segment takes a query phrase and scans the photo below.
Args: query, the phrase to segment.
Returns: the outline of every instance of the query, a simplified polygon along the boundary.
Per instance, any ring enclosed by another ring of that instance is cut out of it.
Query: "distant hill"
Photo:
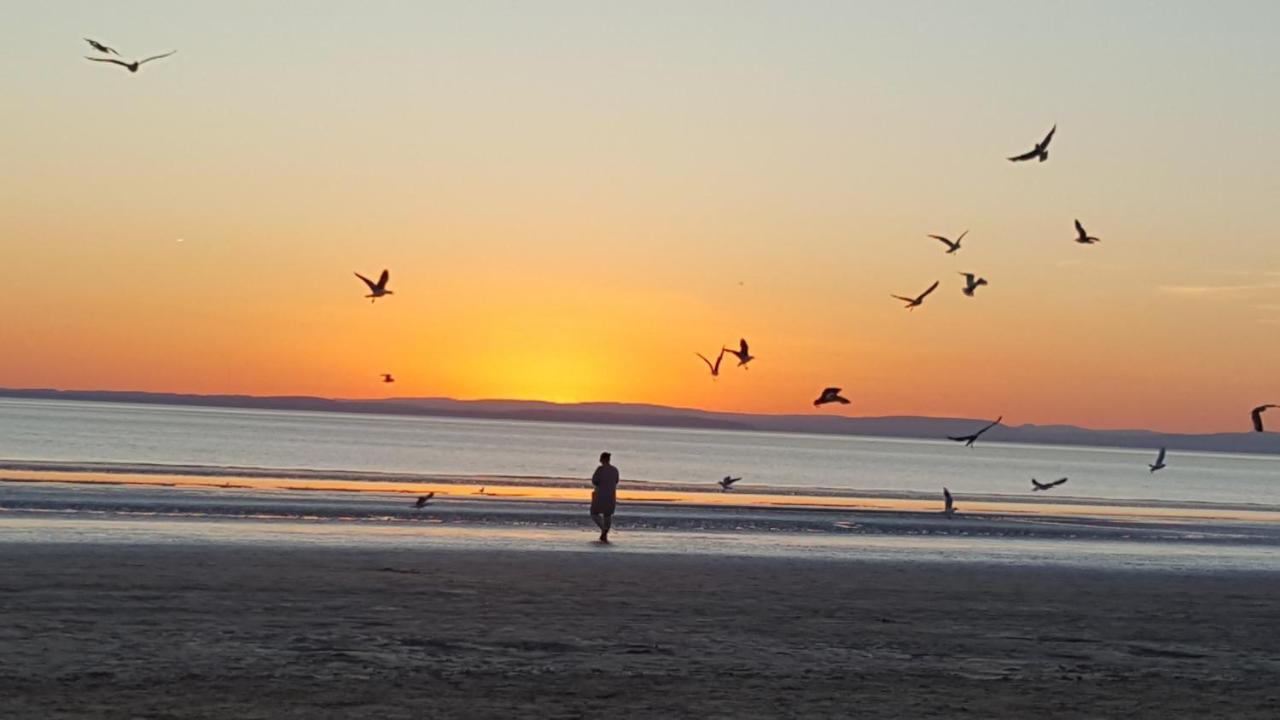
[[[831,415],[775,415],[717,412],[643,404],[613,403],[560,404],[540,401],[506,400],[457,400],[445,398],[335,399],[299,396],[196,395],[117,391],[68,391],[48,389],[0,389],[0,397],[283,410],[382,414],[667,427],[934,439],[971,432],[990,419],[901,416],[877,417],[847,417]],[[1280,433],[1173,434],[1139,430],[1098,430],[1062,425],[1039,425],[998,426],[984,436],[985,440],[1016,443],[1138,448],[1153,449],[1163,445],[1176,450],[1280,454]]]

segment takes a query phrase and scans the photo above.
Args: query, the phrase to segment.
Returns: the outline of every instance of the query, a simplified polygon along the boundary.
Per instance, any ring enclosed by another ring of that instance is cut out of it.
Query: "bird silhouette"
[[[1012,162],[1021,162],[1036,159],[1040,162],[1045,162],[1048,158],[1048,154],[1047,149],[1056,131],[1056,123],[1044,138],[1031,150],[1023,154],[1007,158]]]
[[[1257,432],[1265,432],[1262,418],[1262,414],[1268,409],[1273,408],[1280,408],[1280,405],[1274,404],[1265,404],[1254,408],[1251,412],[1251,416],[1254,429]]]
[[[954,504],[954,500],[952,495],[946,487],[943,488],[944,504],[944,514],[949,518],[956,512],[956,508]]]
[[[850,401],[840,395],[841,388],[837,387],[829,387],[822,390],[820,396],[812,402],[814,406],[819,406],[830,403],[850,404]]]
[[[118,65],[127,69],[132,73],[136,73],[142,64],[155,60],[168,57],[176,53],[177,50],[162,54],[150,57],[140,60],[135,60],[131,62],[127,62],[111,58],[100,58],[85,56],[85,59],[97,62],[109,63]]]
[[[1154,463],[1150,464],[1149,463],[1150,473],[1153,473],[1166,467],[1165,460],[1167,448],[1165,447],[1161,447],[1158,453],[1158,455]]]
[[[434,496],[436,492],[432,491],[418,498],[415,504],[415,508],[419,509],[425,506]]]
[[[726,347],[722,347],[722,353],[726,352],[738,358],[738,367],[745,367],[751,361],[755,359],[749,352],[748,342],[744,339],[740,339],[740,346],[738,350],[730,349]]]
[[[937,240],[946,245],[948,249],[945,252],[945,254],[953,254],[961,248],[961,241],[966,236],[968,231],[967,230],[962,233],[953,241],[952,241],[945,237],[938,235],[928,235],[927,237]]]
[[[1032,491],[1045,491],[1057,486],[1061,485],[1067,482],[1068,478],[1065,477],[1055,481],[1046,483],[1040,483],[1034,478],[1031,479],[1032,486]]]
[[[715,378],[719,376],[721,362],[726,351],[722,348],[714,363],[700,353],[694,353],[706,363],[710,371],[711,376]]]
[[[726,491],[730,490],[732,485],[742,479],[741,477],[736,477],[726,476],[717,483],[722,487],[722,491]]]
[[[962,290],[963,294],[969,297],[973,297],[977,288],[989,284],[985,278],[977,278],[974,273],[967,273],[961,272],[960,274],[966,278],[966,285]]]
[[[368,286],[371,294],[364,296],[371,299],[371,302],[376,302],[376,299],[394,293],[386,288],[389,278],[389,271],[384,268],[377,283],[374,282],[357,272],[353,273]]]
[[[890,296],[894,298],[906,302],[905,308],[911,310],[922,304],[926,297],[936,289],[939,285],[941,281],[935,281],[929,288],[918,296],[913,298],[909,297],[894,295]]]
[[[119,53],[114,49],[101,43],[89,38],[84,38],[84,40],[96,50],[103,53],[119,55]]]
[[[973,434],[961,436],[946,436],[951,440],[965,443],[967,447],[972,447],[978,438],[983,434],[992,428],[1000,424],[1002,420],[1002,415],[995,420]]]
[[[389,373],[384,373],[380,375],[382,379],[381,382],[386,383],[395,383],[395,378]]]
[[[1076,242],[1080,244],[1090,245],[1100,242],[1099,238],[1088,235],[1081,223],[1077,218],[1074,223],[1077,233]]]

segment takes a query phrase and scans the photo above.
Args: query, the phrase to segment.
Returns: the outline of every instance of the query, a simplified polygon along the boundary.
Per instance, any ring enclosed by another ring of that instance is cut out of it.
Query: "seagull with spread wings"
[[[1077,218],[1074,223],[1077,234],[1075,241],[1080,244],[1090,245],[1100,242],[1099,238],[1089,235],[1079,220]]]
[[[722,348],[714,363],[705,356],[700,353],[695,352],[696,355],[704,361],[708,367],[711,375],[713,379],[719,376],[721,362],[726,351]]]
[[[168,57],[178,52],[175,50],[167,53],[129,62],[124,61],[111,58],[100,58],[85,56],[85,59],[97,62],[109,63],[118,65],[127,69],[132,73],[136,73],[141,65],[152,61]]]
[[[368,286],[371,294],[365,296],[373,302],[378,298],[395,293],[386,289],[389,278],[389,271],[384,269],[376,283],[357,272],[353,273]]]
[[[106,54],[114,54],[118,56],[119,54],[116,50],[99,42],[89,38],[83,38],[96,51]]]
[[[1002,415],[994,421],[990,423],[976,432],[969,435],[959,436],[946,436],[951,440],[959,442],[964,442],[967,447],[972,447],[978,438],[983,434],[992,428],[1000,424],[1002,420]]]
[[[941,281],[935,281],[927,290],[914,298],[895,295],[890,296],[906,303],[905,308],[911,310],[921,305],[927,296],[933,292],[939,285]]]
[[[961,272],[960,274],[966,278],[966,286],[962,289],[962,293],[969,297],[974,297],[975,291],[978,287],[989,284],[985,278],[979,278],[973,273],[967,273]]]
[[[1012,162],[1021,162],[1036,159],[1040,162],[1045,162],[1048,158],[1048,154],[1047,149],[1056,131],[1056,123],[1045,137],[1031,150],[1020,155],[1009,157],[1008,160]]]
[[[737,477],[726,476],[717,483],[721,486],[722,491],[728,491],[734,483],[738,482],[743,478]]]
[[[815,407],[830,403],[850,404],[849,400],[840,395],[842,388],[836,387],[829,387],[823,389],[819,397],[812,402]]]
[[[1057,486],[1061,485],[1067,482],[1068,478],[1064,477],[1053,482],[1041,483],[1034,478],[1031,479],[1032,486],[1032,491],[1045,491]]]
[[[740,339],[740,345],[738,350],[730,349],[726,347],[722,347],[722,352],[726,352],[737,357],[739,367],[744,367],[750,362],[756,358],[749,353],[748,342],[744,339]]]
[[[388,373],[384,373],[380,375],[382,379],[381,382],[386,383],[394,383],[395,379],[392,374]]]
[[[937,235],[928,235],[927,237],[937,240],[947,246],[946,254],[953,254],[961,248],[961,240],[967,235],[968,229],[962,233],[953,241],[943,236]]]
[[[415,504],[415,509],[420,509],[426,505],[434,496],[436,492],[432,491],[418,498]]]
[[[1167,449],[1166,447],[1161,447],[1158,453],[1158,455],[1154,463],[1149,464],[1150,474],[1167,467],[1165,460]]]

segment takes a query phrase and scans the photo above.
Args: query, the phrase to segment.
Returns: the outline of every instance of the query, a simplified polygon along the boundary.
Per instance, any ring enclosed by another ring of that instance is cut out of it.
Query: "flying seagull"
[[[722,348],[714,363],[700,353],[694,353],[706,363],[710,371],[711,376],[714,378],[718,377],[721,363],[725,350]]]
[[[365,297],[370,298],[371,302],[375,302],[377,298],[395,293],[386,289],[389,278],[389,271],[384,268],[377,283],[375,283],[366,277],[357,272],[353,273],[367,285],[371,293]]]
[[[1040,162],[1045,162],[1048,158],[1048,154],[1047,149],[1056,131],[1056,123],[1041,142],[1036,144],[1033,149],[1023,154],[1008,158],[1012,162],[1021,162],[1036,159]]]
[[[951,440],[965,443],[967,447],[972,447],[978,438],[983,434],[992,428],[1000,424],[1002,420],[1002,415],[994,421],[972,434],[963,436],[946,436]]]
[[[905,308],[911,310],[922,304],[925,298],[939,286],[940,281],[935,281],[929,288],[918,296],[914,298],[895,295],[890,296],[906,303]]]
[[[722,491],[728,491],[733,484],[741,480],[741,477],[736,477],[726,476],[717,483],[722,487]]]
[[[1266,404],[1254,408],[1251,412],[1253,426],[1256,432],[1265,432],[1262,419],[1262,415],[1268,408],[1280,408],[1280,405],[1274,404]]]
[[[738,367],[744,367],[755,358],[749,353],[748,342],[744,339],[740,339],[740,349],[736,351],[722,346],[722,353],[726,352],[738,358]]]
[[[962,272],[961,275],[965,277],[967,286],[962,289],[963,294],[969,297],[973,297],[977,288],[989,284],[985,278],[977,278],[974,273],[966,273]]]
[[[381,382],[386,383],[394,383],[395,381],[394,377],[389,373],[380,374],[382,378]]]
[[[944,513],[948,518],[952,516],[956,510],[954,503],[953,496],[946,487],[943,488],[944,504]]]
[[[419,509],[425,506],[434,496],[435,492],[429,492],[429,493],[418,498],[415,504],[415,508]]]
[[[1158,453],[1155,463],[1149,464],[1150,472],[1151,474],[1159,470],[1166,468],[1167,466],[1164,461],[1165,460],[1167,448],[1165,447],[1161,447]]]
[[[850,404],[850,401],[840,395],[841,388],[837,387],[829,387],[823,389],[819,397],[813,401],[813,406],[819,406],[830,403]]]
[[[962,233],[953,241],[952,241],[945,237],[937,235],[928,235],[927,237],[938,240],[947,246],[946,254],[952,254],[961,249],[961,240],[966,236],[968,231],[967,230]]]
[[[1067,482],[1068,478],[1065,477],[1055,481],[1046,483],[1040,483],[1033,477],[1031,481],[1033,486],[1032,491],[1044,491],[1063,484]]]
[[[1100,242],[1099,238],[1088,235],[1081,223],[1077,218],[1074,223],[1077,233],[1076,242],[1080,244],[1090,245]]]
[[[84,58],[92,61],[110,63],[118,65],[127,69],[132,73],[136,73],[141,65],[151,61],[171,56],[178,51],[170,51],[170,52],[130,62],[126,62],[111,58],[99,58],[86,56]]]
[[[119,55],[119,53],[114,49],[89,38],[84,38],[87,43],[97,51],[102,53]]]

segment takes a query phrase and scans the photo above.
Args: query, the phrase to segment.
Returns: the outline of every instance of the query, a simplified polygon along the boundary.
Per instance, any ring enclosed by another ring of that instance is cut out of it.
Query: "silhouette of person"
[[[594,487],[590,509],[591,517],[601,531],[600,542],[609,543],[608,536],[612,523],[612,517],[616,508],[616,489],[620,479],[618,469],[611,465],[611,455],[608,451],[600,454],[600,465],[595,471],[591,480]]]

